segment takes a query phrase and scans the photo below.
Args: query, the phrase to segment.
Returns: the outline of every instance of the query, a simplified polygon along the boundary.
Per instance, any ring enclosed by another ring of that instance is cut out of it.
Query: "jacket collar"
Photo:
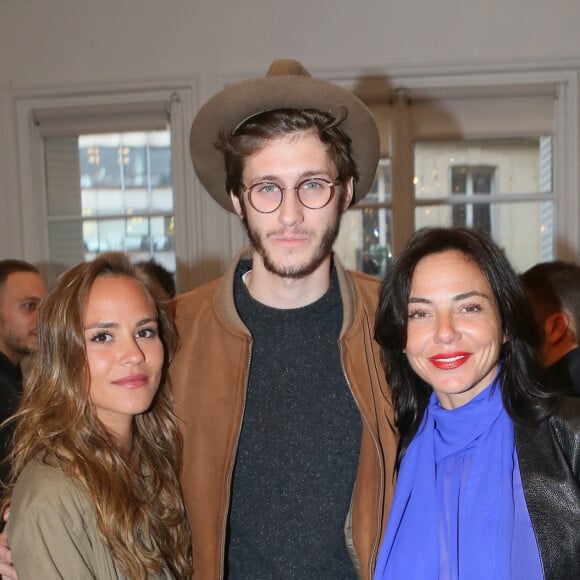
[[[233,289],[235,273],[240,260],[252,259],[254,250],[250,247],[245,247],[236,254],[220,281],[215,297],[215,307],[218,314],[227,324],[245,334],[250,334],[239,316],[235,306]],[[356,298],[356,293],[351,276],[338,257],[333,253],[333,265],[336,269],[343,306],[343,325],[341,331],[341,338],[353,324],[355,314]]]

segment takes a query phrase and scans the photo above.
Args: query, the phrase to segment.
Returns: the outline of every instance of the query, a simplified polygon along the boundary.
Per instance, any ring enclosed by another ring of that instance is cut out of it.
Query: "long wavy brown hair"
[[[172,398],[167,369],[176,348],[177,334],[170,303],[157,294],[157,285],[122,253],[108,253],[90,262],[77,265],[63,274],[42,302],[38,318],[38,349],[25,382],[22,402],[15,418],[15,441],[9,490],[3,504],[8,505],[15,482],[26,465],[35,457],[63,470],[70,479],[78,483],[93,503],[100,532],[107,544],[117,565],[127,578],[144,579],[151,573],[159,573],[168,568],[173,577],[181,579],[190,576],[192,571],[191,538],[179,483],[182,441],[172,409]],[[124,455],[98,419],[89,397],[89,377],[84,335],[84,320],[88,296],[95,278],[120,274],[137,280],[155,303],[160,337],[164,347],[165,359],[160,386],[149,410],[135,417],[133,433],[133,453],[129,459]]]

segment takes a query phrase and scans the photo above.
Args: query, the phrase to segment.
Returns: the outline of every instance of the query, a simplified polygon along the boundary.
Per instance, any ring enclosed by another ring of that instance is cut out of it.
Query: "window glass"
[[[540,261],[551,260],[554,255],[554,203],[552,191],[552,139],[548,137],[534,138],[449,141],[416,143],[414,149],[415,229],[426,226],[466,226],[480,229],[488,233],[506,252],[515,268],[521,271]]]
[[[470,227],[486,230],[486,225],[493,224],[493,237],[495,242],[504,249],[509,260],[518,271],[524,271],[539,262],[554,259],[554,222],[553,217],[554,209],[553,202],[515,202],[479,204],[442,205],[422,206],[415,209],[415,222],[420,227],[438,226],[447,227],[466,224],[457,223],[456,218],[458,214],[468,215],[470,208],[477,215],[485,215],[488,219],[484,223],[476,221]]]
[[[509,194],[525,194],[541,192],[551,192],[551,163],[541,164],[542,154],[546,153],[551,156],[551,138],[524,138],[522,139],[498,139],[430,142],[416,143],[414,147],[414,172],[415,198],[419,200],[446,197],[457,194],[497,193],[502,195]]]
[[[370,192],[355,206],[347,211],[343,216],[339,236],[334,247],[335,252],[347,267],[382,277],[392,259],[392,250],[391,169],[390,160],[384,158],[379,164],[377,175]]]
[[[174,209],[172,184],[170,131],[158,131],[81,135],[77,138],[63,137],[49,137],[45,139],[45,159],[47,182],[48,233],[51,257],[59,271],[82,260],[90,260],[105,251],[122,251],[128,253],[134,261],[153,257],[174,273],[176,268],[174,234]]]
[[[555,229],[555,202],[552,190],[552,137],[533,138],[419,142],[414,144],[414,200],[400,199],[399,204],[413,203],[414,230],[429,226],[464,226],[485,230],[504,250],[517,271],[523,271],[538,262],[554,259]],[[391,161],[381,160],[372,191],[357,205],[344,214],[339,237],[334,250],[348,267],[382,277],[392,260],[393,200],[397,193],[391,190]]]

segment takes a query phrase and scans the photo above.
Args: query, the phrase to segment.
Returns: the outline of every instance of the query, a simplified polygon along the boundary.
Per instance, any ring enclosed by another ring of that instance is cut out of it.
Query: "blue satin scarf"
[[[520,482],[519,494],[514,488],[520,480],[515,449],[513,424],[503,407],[498,376],[492,383],[464,406],[451,410],[443,410],[433,392],[420,429],[408,448],[402,462],[386,532],[377,560],[374,579],[457,580],[493,580],[513,578],[511,573],[514,568],[512,545],[517,501],[525,506]],[[529,524],[528,534],[533,534]]]

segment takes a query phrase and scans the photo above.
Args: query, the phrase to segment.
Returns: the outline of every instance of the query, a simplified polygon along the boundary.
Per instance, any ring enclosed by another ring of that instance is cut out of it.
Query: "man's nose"
[[[297,192],[295,188],[285,188],[283,199],[278,211],[279,213],[279,221],[286,226],[293,226],[302,222],[303,220],[303,213],[304,207],[300,201]]]

